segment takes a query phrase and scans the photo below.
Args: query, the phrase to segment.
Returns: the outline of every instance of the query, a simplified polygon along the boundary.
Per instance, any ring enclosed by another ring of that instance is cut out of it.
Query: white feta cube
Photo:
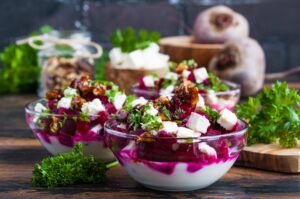
[[[180,138],[185,138],[194,137],[194,131],[188,128],[183,127],[179,127],[177,131],[177,137]]]
[[[154,54],[158,54],[160,49],[159,45],[155,43],[150,43],[150,44],[147,48],[143,50],[145,54],[146,53],[150,54],[150,53]]]
[[[99,99],[94,99],[93,101],[84,103],[82,106],[81,110],[82,112],[86,112],[89,115],[96,115],[101,111],[105,111],[105,108],[102,103]]]
[[[64,96],[72,96],[70,97],[77,96],[78,95],[77,90],[73,88],[69,87],[65,89],[64,92]]]
[[[143,81],[146,87],[154,87],[155,86],[155,82],[156,78],[151,75],[148,75],[143,77]]]
[[[237,117],[234,113],[227,109],[223,109],[220,113],[220,117],[218,118],[217,123],[219,123],[221,126],[227,130],[232,130],[234,126],[235,126],[238,121]]]
[[[201,68],[195,69],[193,72],[193,73],[195,77],[196,83],[200,83],[199,84],[201,83],[208,78],[208,74],[206,68],[202,67]]]
[[[116,93],[115,97],[114,95],[113,103],[116,109],[118,110],[122,108],[126,100],[126,95],[124,93],[120,92]]]
[[[207,144],[208,143],[202,142],[198,144],[198,147],[201,152],[206,154],[210,156],[214,156],[217,157],[217,154],[215,149]]]
[[[45,106],[40,103],[37,103],[34,108],[34,111],[39,112],[39,113],[42,112],[47,109]]]
[[[176,133],[178,129],[178,126],[176,122],[164,121],[166,122],[162,122],[163,129],[162,127],[162,129],[169,133]]]
[[[196,108],[201,110],[205,109],[205,102],[203,98],[199,93],[198,96],[199,99],[196,105]]]
[[[144,66],[145,64],[142,51],[140,50],[137,50],[130,52],[128,55],[130,65],[135,68],[139,68]]]
[[[173,85],[169,85],[169,86],[163,89],[160,89],[160,96],[172,96],[173,94],[173,92],[175,88]]]
[[[71,107],[72,97],[65,97],[61,98],[58,102],[57,108],[58,106],[58,108],[62,108],[69,109]]]
[[[191,73],[192,72],[188,70],[184,70],[182,73],[182,75],[183,77],[188,78],[188,77]]]
[[[165,79],[176,80],[178,79],[178,74],[173,72],[169,72],[165,75]]]
[[[97,135],[102,128],[103,128],[102,125],[98,124],[99,125],[94,126],[90,131],[94,133],[97,133]]]
[[[117,65],[121,64],[124,60],[123,59],[123,54],[120,48],[112,48],[109,53],[109,57],[111,62],[113,65]]]
[[[216,95],[214,90],[208,90],[207,97],[207,103],[211,105],[215,105],[218,104],[218,97]]]
[[[198,132],[206,134],[204,133],[206,133],[209,126],[210,126],[210,122],[209,121],[206,117],[194,112],[192,112],[187,122],[186,126],[191,129]]]
[[[138,105],[144,105],[149,101],[147,100],[143,97],[140,97],[138,98],[133,101],[132,102],[131,106],[134,107]]]

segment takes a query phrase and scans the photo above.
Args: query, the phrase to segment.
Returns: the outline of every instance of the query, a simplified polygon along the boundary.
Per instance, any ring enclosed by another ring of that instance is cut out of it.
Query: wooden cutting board
[[[184,60],[190,59],[194,59],[200,66],[207,66],[212,58],[223,47],[223,44],[204,44],[196,43],[192,40],[194,40],[192,36],[172,36],[170,37],[166,37],[161,39],[160,42],[160,48],[162,53],[167,54],[170,56],[170,61],[180,62]]]
[[[297,147],[289,149],[281,147],[277,144],[257,144],[246,147],[244,149],[241,153],[235,165],[268,170],[289,173],[300,173],[300,142],[299,140]]]

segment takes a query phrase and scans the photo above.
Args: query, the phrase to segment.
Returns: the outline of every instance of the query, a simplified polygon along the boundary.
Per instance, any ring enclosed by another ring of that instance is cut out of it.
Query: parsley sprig
[[[41,164],[36,164],[32,172],[31,182],[33,186],[38,187],[46,187],[50,188],[62,186],[66,186],[77,183],[102,183],[105,179],[105,172],[110,168],[116,165],[116,161],[107,165],[101,161],[96,159],[91,156],[87,156],[83,155],[82,144],[77,144],[74,148],[72,152],[63,154],[59,154],[53,157],[49,157],[42,160]]]
[[[248,121],[250,126],[248,134],[248,144],[263,143],[273,143],[279,140],[280,145],[284,147],[295,147],[297,144],[297,139],[300,139],[300,96],[297,90],[288,88],[288,84],[285,82],[275,82],[271,88],[264,88],[262,92],[255,98],[250,97],[247,102],[237,106],[237,113],[239,117]]]
[[[120,48],[122,52],[127,53],[134,51],[135,50],[148,48],[151,43],[158,43],[160,38],[160,33],[156,32],[148,32],[145,30],[141,30],[137,32],[132,28],[128,26],[123,32],[119,29],[117,29],[115,33],[110,37],[111,43],[115,46],[113,47],[118,47]]]

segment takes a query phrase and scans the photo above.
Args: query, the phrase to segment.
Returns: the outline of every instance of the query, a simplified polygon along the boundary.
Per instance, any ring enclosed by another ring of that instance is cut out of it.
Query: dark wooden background
[[[145,28],[151,30],[159,31],[165,36],[190,33],[195,18],[198,13],[204,9],[217,3],[222,3],[226,4],[245,15],[249,20],[251,28],[251,36],[259,41],[262,45],[266,53],[267,61],[267,72],[274,72],[288,69],[295,66],[300,65],[300,28],[299,24],[300,12],[300,0],[0,0],[0,50],[6,45],[19,37],[24,36],[37,29],[44,24],[48,24],[58,29],[72,29],[76,28],[88,30],[92,35],[94,40],[109,48],[108,37],[116,28],[123,28],[129,25],[135,28]],[[296,80],[300,80],[300,75],[298,75]]]

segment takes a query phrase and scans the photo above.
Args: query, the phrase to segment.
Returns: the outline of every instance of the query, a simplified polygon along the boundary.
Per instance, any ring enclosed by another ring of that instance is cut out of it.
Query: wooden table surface
[[[300,198],[300,175],[291,175],[244,168],[234,167],[220,180],[208,188],[191,192],[161,192],[148,189],[138,184],[128,176],[120,166],[111,169],[107,174],[107,181],[103,184],[78,185],[69,187],[52,189],[38,188],[31,187],[29,179],[34,165],[49,154],[32,135],[31,131],[27,128],[24,118],[24,105],[37,97],[27,95],[25,96],[8,96],[0,97],[0,198],[74,198],[159,198],[261,198],[265,197],[280,198]]]

